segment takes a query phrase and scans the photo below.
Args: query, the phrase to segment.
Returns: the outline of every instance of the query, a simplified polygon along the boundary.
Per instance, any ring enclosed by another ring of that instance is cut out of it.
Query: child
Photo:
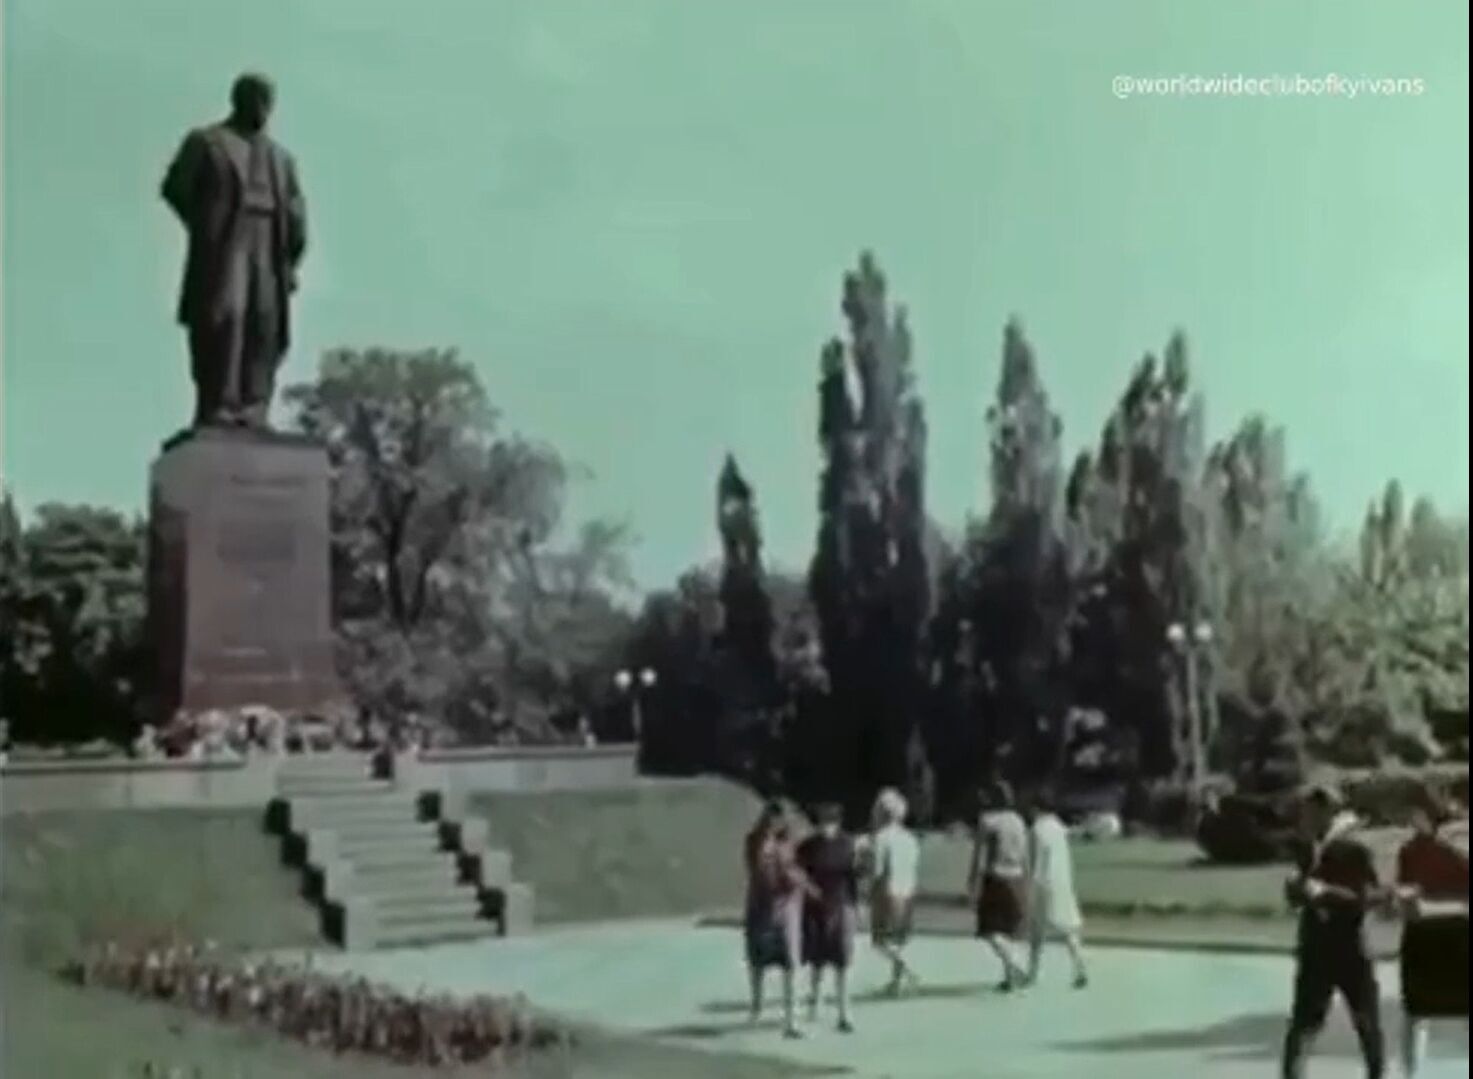
[[[810,1020],[816,1018],[824,969],[832,969],[835,981],[838,1015],[838,1030],[842,1033],[853,1032],[849,1016],[848,973],[852,960],[857,911],[857,864],[855,843],[840,831],[842,811],[837,804],[824,804],[815,811],[817,831],[804,840],[798,851],[798,860],[809,886],[804,903],[802,929],[802,953],[811,973]]]

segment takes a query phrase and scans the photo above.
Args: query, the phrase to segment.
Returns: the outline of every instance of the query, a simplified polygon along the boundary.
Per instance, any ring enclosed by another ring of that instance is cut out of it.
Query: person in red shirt
[[[1404,1015],[1401,1049],[1405,1076],[1414,1077],[1424,1059],[1430,1018],[1468,1018],[1468,915],[1469,873],[1468,856],[1441,833],[1450,816],[1441,800],[1428,789],[1413,813],[1414,834],[1400,849],[1397,860],[1397,890],[1406,919],[1400,952],[1402,1002]]]

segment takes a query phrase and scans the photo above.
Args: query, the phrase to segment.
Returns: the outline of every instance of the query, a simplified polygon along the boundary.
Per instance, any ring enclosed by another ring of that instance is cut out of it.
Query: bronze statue
[[[305,206],[292,157],[264,132],[274,101],[274,88],[266,77],[247,73],[232,86],[232,112],[226,120],[188,133],[162,181],[162,195],[187,229],[188,245],[177,318],[187,329],[196,396],[193,426],[241,426],[265,429],[276,372],[289,344],[289,304],[306,241]]]

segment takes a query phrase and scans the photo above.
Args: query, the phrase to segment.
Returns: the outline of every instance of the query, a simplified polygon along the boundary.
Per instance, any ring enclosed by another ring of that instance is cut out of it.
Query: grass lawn
[[[693,915],[726,908],[740,901],[744,884],[741,844],[761,805],[749,791],[718,780],[654,782],[630,789],[591,792],[488,795],[473,800],[471,811],[486,818],[493,843],[511,851],[515,876],[536,888],[536,921],[543,924],[618,918]]]
[[[1098,943],[1174,945],[1214,948],[1290,949],[1294,941],[1295,919],[1283,900],[1283,884],[1291,869],[1285,864],[1230,866],[1207,864],[1195,844],[1185,840],[1134,837],[1099,843],[1075,842],[1076,885],[1086,917],[1086,936]],[[932,835],[923,841],[919,927],[936,931],[970,932],[971,914],[962,895],[970,859],[970,840],[958,835]],[[1396,851],[1407,833],[1393,828],[1366,833],[1384,880],[1391,878]],[[1381,951],[1393,950],[1400,929],[1393,923],[1372,922],[1372,940]]]
[[[743,789],[715,781],[693,781],[606,792],[493,795],[474,800],[472,810],[487,819],[494,842],[512,851],[516,875],[536,888],[537,920],[544,924],[609,918],[701,914],[729,923],[740,908],[743,885],[739,843],[755,817],[759,802]],[[1205,864],[1196,844],[1185,840],[1126,838],[1114,841],[1074,844],[1077,881],[1091,936],[1096,942],[1285,950],[1293,944],[1294,921],[1281,896],[1287,865],[1223,866]],[[963,893],[972,847],[965,833],[930,833],[922,837],[921,900],[916,919],[922,931],[970,933],[972,921]],[[1403,831],[1369,832],[1383,875],[1389,875]],[[1394,946],[1396,926],[1374,929],[1378,946]]]
[[[50,972],[89,941],[172,930],[238,948],[288,948],[321,944],[312,908],[297,895],[299,876],[280,865],[275,841],[263,834],[257,814],[120,811],[6,816],[0,824],[0,1075],[60,1079],[137,1079],[145,1062],[182,1067],[188,1079],[277,1079],[287,1075],[315,1079],[372,1079],[421,1075],[487,1074],[486,1065],[460,1072],[411,1068],[316,1052],[255,1030],[224,1026],[171,1006],[142,1002],[105,990],[85,990],[62,983]],[[512,1079],[696,1079],[779,1079],[800,1074],[793,1067],[764,1060],[707,1054],[585,1031],[570,1051],[555,1050],[516,1060],[496,1073]]]
[[[314,911],[298,894],[299,877],[279,863],[277,842],[265,835],[257,813],[136,811],[12,815],[0,823],[0,1075],[112,1079],[148,1060],[201,1066],[204,1079],[291,1075],[317,1079],[420,1075],[419,1070],[330,1057],[251,1031],[227,1028],[174,1009],[65,985],[47,973],[89,941],[176,929],[192,938],[250,950],[322,946]],[[631,917],[694,916],[739,910],[743,888],[740,841],[754,819],[758,801],[741,788],[715,781],[678,781],[605,792],[494,795],[477,798],[471,808],[488,820],[493,840],[513,853],[515,875],[536,887],[537,921],[546,924]],[[1075,846],[1078,884],[1094,942],[1287,948],[1294,926],[1280,898],[1286,866],[1224,867],[1203,865],[1194,844],[1177,841],[1128,839]],[[571,1052],[539,1055],[500,1072],[517,1079],[581,1076],[617,1079],[767,1079],[796,1074],[788,1065],[680,1050],[587,1032]],[[920,929],[969,934],[972,917],[961,897],[971,848],[965,836],[932,834],[922,840]],[[1385,873],[1401,835],[1384,831],[1373,838]],[[1380,944],[1394,943],[1395,926],[1383,926]]]

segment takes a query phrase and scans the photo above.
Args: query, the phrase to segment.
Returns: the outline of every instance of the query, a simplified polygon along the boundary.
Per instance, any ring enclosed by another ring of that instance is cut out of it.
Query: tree
[[[718,572],[710,567],[694,567],[683,574],[673,589],[659,591],[648,596],[635,624],[624,655],[629,670],[652,669],[657,675],[657,683],[644,697],[646,766],[656,772],[690,774],[711,768],[741,772],[730,763],[719,761],[717,727],[724,710],[720,664],[716,644],[722,620]],[[620,701],[621,710],[631,702]]]
[[[633,620],[621,601],[632,589],[626,556],[628,537],[624,529],[603,521],[587,522],[570,545],[533,544],[486,567],[490,576],[474,620],[484,644],[477,657],[486,681],[481,693],[468,696],[458,709],[458,726],[497,741],[541,730],[563,718],[593,712],[606,697]]]
[[[728,456],[717,484],[717,525],[724,550],[719,593],[722,610],[722,639],[724,647],[732,654],[750,685],[747,696],[752,705],[770,704],[778,684],[773,644],[775,625],[761,555],[761,536],[754,495],[733,458]]]
[[[143,568],[145,526],[110,510],[84,505],[42,504],[33,522],[22,529],[8,494],[0,510],[0,558],[4,562],[0,595],[0,620],[5,646],[0,677],[12,736],[19,741],[60,743],[102,738],[124,742],[141,719],[148,685],[144,625],[145,606]]]
[[[1295,718],[1312,707],[1320,674],[1316,634],[1331,581],[1319,531],[1318,510],[1307,475],[1288,473],[1284,431],[1255,415],[1244,422],[1232,437],[1214,447],[1208,457],[1203,480],[1203,504],[1207,518],[1204,587],[1215,634],[1211,660],[1223,724],[1213,740],[1213,757],[1219,766],[1258,786],[1273,785],[1266,773],[1277,770],[1286,786],[1296,770]]]
[[[499,431],[499,420],[472,367],[451,351],[396,352],[374,349],[327,353],[316,381],[286,391],[298,428],[326,443],[333,468],[333,536],[335,612],[344,670],[359,699],[387,713],[422,712],[439,719],[461,737],[481,741],[556,738],[552,714],[577,698],[581,666],[611,643],[622,625],[611,596],[624,582],[622,556],[627,540],[622,530],[599,522],[585,530],[570,549],[556,543],[569,471],[555,450]]]
[[[992,503],[988,517],[972,531],[959,573],[963,597],[958,613],[963,620],[957,640],[971,668],[966,675],[974,690],[965,709],[974,723],[984,720],[977,766],[979,774],[1004,769],[1019,777],[1038,778],[1057,759],[1053,749],[1068,704],[1063,692],[1065,627],[1071,600],[1066,551],[1061,531],[1062,423],[1052,410],[1033,355],[1019,324],[1014,320],[1005,328],[1001,369],[995,402],[987,411]]]
[[[1075,464],[1067,489],[1069,557],[1079,591],[1071,637],[1075,694],[1083,705],[1101,708],[1115,724],[1129,728],[1138,743],[1141,769],[1150,776],[1180,772],[1187,765],[1187,706],[1182,664],[1167,645],[1167,629],[1173,622],[1191,626],[1209,616],[1202,580],[1205,522],[1198,497],[1203,433],[1201,398],[1191,392],[1185,339],[1178,333],[1170,340],[1161,363],[1149,354],[1139,365],[1105,430],[1095,457]]]
[[[1436,716],[1449,743],[1467,742],[1468,616],[1466,523],[1443,520],[1429,501],[1419,499],[1408,517],[1400,485],[1393,481],[1368,511],[1361,532],[1358,564],[1340,568],[1331,601],[1322,612],[1318,628],[1321,678],[1303,722],[1312,753],[1339,764],[1374,765],[1394,756],[1417,763],[1442,753],[1431,724]]]
[[[927,525],[923,500],[926,433],[922,405],[914,384],[910,337],[903,310],[890,311],[883,277],[870,256],[864,255],[857,270],[845,277],[842,308],[849,327],[849,343],[832,340],[821,353],[819,433],[824,465],[820,486],[820,527],[809,579],[835,717],[842,717],[849,737],[831,747],[836,789],[857,811],[881,785],[907,786],[920,683],[921,646],[930,603],[926,557]]]
[[[719,637],[719,676],[722,708],[717,718],[717,761],[739,761],[737,771],[751,775],[760,787],[774,790],[782,787],[782,703],[775,648],[776,626],[761,556],[761,539],[754,494],[733,458],[728,456],[717,483],[717,525],[724,551],[719,592],[722,616]]]

